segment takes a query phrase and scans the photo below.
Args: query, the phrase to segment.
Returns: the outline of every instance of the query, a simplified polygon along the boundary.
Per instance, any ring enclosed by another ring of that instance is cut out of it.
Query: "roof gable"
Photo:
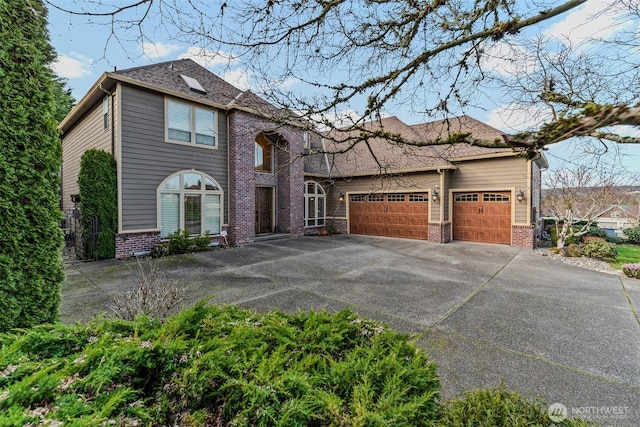
[[[492,127],[467,115],[455,117],[437,121],[419,124],[410,126],[426,141],[447,140],[451,134],[462,133],[469,133],[475,139],[485,141],[498,141],[503,142],[505,139],[505,134],[499,130]],[[465,143],[460,143],[456,144],[450,144],[438,145],[437,150],[444,156],[452,161],[459,159],[471,157],[483,156],[500,153],[508,153],[514,151],[509,148],[495,148],[473,145]]]

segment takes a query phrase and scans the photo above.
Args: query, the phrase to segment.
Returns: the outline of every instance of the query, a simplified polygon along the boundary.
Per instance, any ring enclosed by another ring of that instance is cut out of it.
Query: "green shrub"
[[[233,306],[209,306],[201,302],[162,322],[142,316],[133,321],[116,320],[96,321],[88,325],[65,326],[55,325],[0,337],[0,387],[5,395],[0,401],[0,425],[53,424],[58,420],[70,425],[401,425],[421,426],[435,422],[438,415],[439,384],[435,365],[406,337],[346,310],[334,314],[307,312],[290,315],[279,312],[260,314]]]
[[[197,250],[201,251],[206,250],[208,249],[210,244],[211,244],[211,240],[210,238],[206,236],[201,236],[203,237],[196,237],[191,239],[191,243],[195,248]]]
[[[568,245],[567,250],[569,256],[577,258],[582,257],[583,253],[582,248],[582,246],[578,244],[573,243]]]
[[[507,391],[502,383],[495,389],[482,389],[465,392],[464,398],[453,399],[446,403],[443,408],[441,417],[436,425],[441,426],[556,426],[588,426],[587,422],[576,419],[568,419],[554,424],[549,418],[547,407],[539,402],[527,399],[518,393]]]
[[[161,258],[166,256],[169,255],[169,247],[168,243],[160,243],[162,244],[155,245],[151,250],[151,257],[154,258]]]
[[[603,229],[596,225],[591,225],[588,232],[585,236],[591,236],[605,238],[605,240],[608,235],[605,229]]]
[[[168,237],[168,250],[170,255],[177,254],[181,254],[187,252],[191,244],[190,240],[190,236],[188,230],[181,230],[179,229],[172,233]]]
[[[582,255],[604,261],[615,261],[615,257],[617,256],[618,252],[617,246],[615,244],[604,241],[592,241],[583,245],[582,246]]]
[[[16,327],[27,328],[40,323],[55,321],[58,315],[61,285],[65,275],[61,254],[63,239],[60,223],[62,217],[59,205],[61,145],[54,115],[54,75],[49,66],[57,56],[49,43],[47,28],[47,10],[41,0],[18,0],[14,1],[0,1],[0,113],[0,275],[0,333]]]
[[[606,241],[618,245],[624,243],[624,240],[621,238],[617,236],[613,235],[607,235],[605,238]]]
[[[97,253],[93,253],[93,248],[89,246],[85,258],[107,259],[115,257],[115,235],[117,228],[117,179],[116,162],[112,155],[102,150],[91,149],[82,154],[78,180],[80,195],[80,209],[83,219],[88,220],[94,218],[98,218],[100,225],[100,230],[97,237]],[[90,223],[84,231],[88,235],[94,233]]]
[[[621,268],[624,274],[628,277],[633,278],[640,279],[640,264],[625,264],[621,266]]]
[[[623,232],[627,238],[628,242],[634,244],[640,244],[640,226],[636,227],[630,228],[624,229]]]

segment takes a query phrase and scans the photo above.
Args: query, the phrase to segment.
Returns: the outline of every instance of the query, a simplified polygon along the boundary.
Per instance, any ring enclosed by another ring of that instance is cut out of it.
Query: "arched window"
[[[263,172],[270,173],[273,171],[273,145],[265,136],[261,134],[256,138],[255,143],[255,171],[259,172]]]
[[[320,184],[312,181],[308,181],[304,183],[305,187],[304,195],[305,199],[305,227],[321,226],[325,225],[326,198],[324,190]]]
[[[158,224],[161,231],[161,238],[165,238],[172,233],[179,229],[188,231],[190,235],[197,236],[219,234],[221,230],[223,198],[223,192],[219,184],[211,177],[203,173],[194,170],[177,172],[165,179],[158,188]]]

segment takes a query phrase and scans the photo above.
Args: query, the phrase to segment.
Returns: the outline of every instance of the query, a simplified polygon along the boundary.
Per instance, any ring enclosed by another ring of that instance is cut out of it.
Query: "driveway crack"
[[[631,296],[628,291],[624,284],[622,277],[619,277],[620,282],[625,296],[629,304],[631,310],[635,317],[636,321],[640,327],[640,318],[634,306]]]
[[[421,335],[423,336],[429,333],[433,328],[437,326],[466,304],[485,288],[497,275],[505,269],[522,250],[520,249],[510,258],[490,277],[481,285],[466,297],[459,303],[454,306],[432,324],[425,329]]]

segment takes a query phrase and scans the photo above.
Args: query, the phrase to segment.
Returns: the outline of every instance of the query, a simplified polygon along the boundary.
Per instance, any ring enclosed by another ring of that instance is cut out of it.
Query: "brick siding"
[[[115,238],[116,250],[115,259],[131,258],[136,252],[150,251],[152,248],[160,243],[160,231],[153,231],[149,232],[144,232],[124,233],[116,234]]]
[[[229,145],[228,149],[229,161],[229,236],[234,244],[239,244],[253,242],[255,237],[255,187],[265,179],[264,174],[257,174],[254,169],[255,163],[254,154],[255,138],[262,132],[278,135],[278,146],[276,147],[275,160],[276,179],[271,181],[271,185],[275,184],[276,202],[274,207],[275,225],[279,232],[289,233],[293,236],[300,236],[304,234],[304,164],[300,156],[303,149],[303,130],[278,124],[244,111],[236,110],[229,113]]]
[[[512,240],[511,244],[512,246],[528,248],[532,249],[535,248],[535,225],[512,225]]]
[[[450,241],[450,236],[451,224],[449,221],[444,223],[430,223],[428,226],[428,236],[427,240],[431,242],[440,243],[446,243]]]

